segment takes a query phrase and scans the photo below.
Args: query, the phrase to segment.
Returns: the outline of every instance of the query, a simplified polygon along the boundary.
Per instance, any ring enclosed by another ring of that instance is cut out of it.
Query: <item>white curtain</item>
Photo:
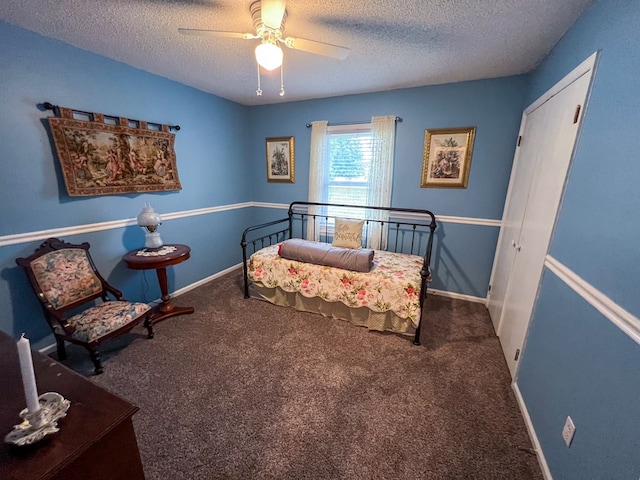
[[[391,194],[393,178],[393,164],[395,145],[396,115],[387,115],[389,116],[372,117],[372,136],[373,152],[371,169],[369,173],[369,179],[367,205],[387,207],[391,206]],[[385,249],[387,242],[389,213],[385,211],[371,210],[368,218],[385,221],[384,227],[377,223],[368,225],[368,247],[375,249]]]
[[[326,157],[328,149],[327,140],[327,121],[314,121],[311,128],[310,151],[309,190],[309,202],[327,203],[325,184],[326,185],[328,181],[328,162]],[[312,207],[309,211],[309,217],[306,236],[307,240],[319,240],[320,232],[318,217],[314,223],[313,215],[319,215],[325,213],[318,207]]]

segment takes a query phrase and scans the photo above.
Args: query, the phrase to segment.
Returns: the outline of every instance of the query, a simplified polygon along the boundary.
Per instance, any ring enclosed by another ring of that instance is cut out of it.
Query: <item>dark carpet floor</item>
[[[146,476],[150,480],[199,479],[542,479],[540,470],[510,384],[510,376],[484,305],[436,296],[428,297],[428,312],[422,331],[422,346],[413,346],[410,337],[374,332],[340,321],[273,305],[254,299],[243,300],[239,270],[175,298],[176,305],[196,307],[195,314],[170,318],[155,325],[155,339],[147,340],[142,327],[103,346],[104,374],[94,377],[86,351],[69,346],[67,365],[141,408],[133,419]]]

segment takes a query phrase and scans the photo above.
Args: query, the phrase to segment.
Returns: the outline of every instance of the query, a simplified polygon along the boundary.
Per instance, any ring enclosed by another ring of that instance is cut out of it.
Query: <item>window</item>
[[[371,123],[328,126],[328,121],[318,121],[312,122],[309,181],[309,201],[313,202],[381,206],[390,206],[391,195],[395,138],[395,124],[397,117],[388,115],[379,117],[372,117]],[[378,240],[370,241],[373,249],[386,241],[386,225],[373,225],[372,230]],[[340,207],[332,207],[327,214],[332,216],[353,217],[358,215]],[[372,209],[366,217],[377,220],[388,222],[388,212]],[[320,231],[313,223],[307,227],[307,239],[318,240]],[[312,207],[309,212],[319,216],[325,213],[318,207]],[[376,235],[376,230],[382,233]]]
[[[368,199],[369,177],[373,153],[372,148],[372,137],[370,124],[360,124],[356,125],[334,126],[327,127],[328,163],[328,174],[326,178],[325,196],[327,203],[362,205],[366,205]],[[327,213],[333,216],[353,217],[364,214],[360,211],[355,214],[347,209],[331,207]]]

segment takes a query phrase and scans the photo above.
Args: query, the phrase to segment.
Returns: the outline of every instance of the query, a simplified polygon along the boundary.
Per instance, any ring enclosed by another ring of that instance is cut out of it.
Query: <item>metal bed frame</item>
[[[371,235],[372,225],[377,224],[387,227],[386,244],[385,250],[397,253],[405,253],[423,256],[424,261],[420,272],[421,277],[420,302],[420,321],[415,333],[413,343],[419,346],[423,312],[427,294],[427,284],[431,274],[430,266],[436,222],[435,215],[429,210],[392,207],[360,206],[338,204],[295,201],[288,206],[288,217],[248,227],[243,231],[241,242],[243,261],[244,298],[250,298],[247,262],[250,255],[260,249],[291,238],[304,238],[306,229],[311,221],[315,231],[319,232],[321,241],[331,242],[333,233],[330,225],[334,219],[344,217],[349,215],[327,213],[330,209],[348,211],[354,216],[364,220],[363,231],[363,244],[367,245]],[[389,221],[367,218],[368,211],[383,211],[389,214]],[[381,239],[385,228],[381,228]]]

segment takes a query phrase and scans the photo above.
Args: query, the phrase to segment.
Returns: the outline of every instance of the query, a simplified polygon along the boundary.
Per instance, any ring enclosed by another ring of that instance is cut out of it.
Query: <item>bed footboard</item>
[[[291,238],[291,234],[290,217],[273,221],[249,227],[243,231],[241,242],[243,261],[244,299],[250,298],[249,291],[249,286],[247,266],[248,255],[247,254],[247,247],[251,248],[252,253],[257,250]],[[284,224],[286,221],[286,226],[280,230],[269,228],[278,225]],[[251,240],[246,240],[250,234]]]

